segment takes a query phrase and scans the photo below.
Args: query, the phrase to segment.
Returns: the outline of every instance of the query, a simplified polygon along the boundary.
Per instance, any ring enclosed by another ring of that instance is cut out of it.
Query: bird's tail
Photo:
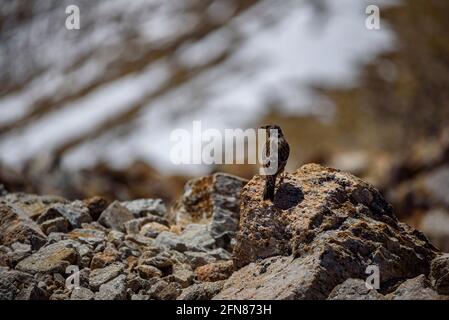
[[[266,182],[263,195],[263,199],[265,200],[269,200],[274,201],[275,187],[275,183],[276,179],[275,176],[266,175]]]

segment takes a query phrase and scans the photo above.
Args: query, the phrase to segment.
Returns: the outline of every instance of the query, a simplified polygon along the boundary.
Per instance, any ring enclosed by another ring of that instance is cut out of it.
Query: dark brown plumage
[[[260,128],[266,129],[266,143],[264,153],[265,158],[264,164],[264,168],[270,168],[270,166],[275,160],[278,163],[276,172],[273,174],[266,174],[265,176],[266,182],[263,195],[263,200],[269,200],[273,201],[274,197],[276,184],[276,180],[277,176],[283,172],[287,163],[290,151],[289,145],[283,134],[282,130],[279,126],[275,125],[267,125]],[[277,151],[275,147],[277,143]]]

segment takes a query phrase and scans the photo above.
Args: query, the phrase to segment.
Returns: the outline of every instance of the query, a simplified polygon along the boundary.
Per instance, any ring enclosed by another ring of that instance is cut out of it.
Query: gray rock
[[[167,252],[163,252],[161,253],[156,255],[156,256],[148,258],[145,256],[141,257],[140,261],[139,259],[139,264],[150,265],[162,270],[162,269],[166,269],[171,267],[173,265],[173,261],[170,256]]]
[[[124,223],[135,218],[129,210],[122,206],[119,202],[115,201],[105,210],[103,211],[98,220],[99,223],[106,227],[123,232],[125,232]]]
[[[155,245],[160,246],[166,249],[170,250],[174,250],[182,252],[189,250],[185,242],[181,240],[179,236],[171,232],[162,232],[156,237],[155,241]]]
[[[0,203],[0,243],[4,245],[8,245],[16,242],[20,242],[30,244],[33,249],[39,249],[46,241],[46,237],[37,224],[33,221],[24,213],[22,209],[17,206],[13,206]]]
[[[148,215],[148,216],[141,218],[133,219],[126,222],[124,224],[125,229],[127,234],[138,234],[143,226],[149,223],[155,222],[163,225],[166,226],[168,225],[168,221],[158,216],[152,215]]]
[[[47,291],[39,287],[35,284],[32,284],[19,291],[20,292],[16,295],[15,300],[47,300],[49,299],[49,295]]]
[[[58,272],[65,273],[66,267],[70,265],[78,263],[79,256],[77,250],[74,248],[73,241],[68,240],[64,240],[44,247],[32,255],[19,262],[16,267],[17,270],[30,273],[54,273]]]
[[[449,254],[444,254],[432,260],[431,267],[431,271],[430,275],[433,287],[436,289],[439,294],[449,295]]]
[[[419,275],[418,277],[404,281],[394,292],[388,295],[387,294],[387,298],[394,300],[448,300],[449,296],[440,295],[430,286],[430,282],[426,279],[425,275]]]
[[[148,295],[138,294],[134,294],[132,295],[131,296],[131,300],[150,300],[150,296]]]
[[[140,199],[131,201],[121,202],[121,205],[128,209],[135,217],[144,217],[148,215],[148,214],[155,215],[162,217],[166,214],[167,210],[165,205],[162,199]]]
[[[95,295],[95,300],[126,300],[126,275],[121,275],[106,283],[101,285],[99,291]]]
[[[180,252],[189,251],[205,251],[214,247],[215,241],[211,236],[208,230],[208,226],[201,224],[189,224],[185,229],[180,235],[175,234],[171,232],[165,231],[161,232],[155,239],[155,244],[169,250],[175,250]]]
[[[31,255],[32,251],[32,247],[28,244],[24,244],[19,242],[16,242],[11,245],[12,252],[11,250],[8,254],[7,253],[9,260],[13,263],[11,264],[15,265],[22,260],[27,257]]]
[[[87,288],[81,287],[73,289],[73,290],[70,297],[70,300],[94,300],[95,295],[92,291]]]
[[[207,252],[210,255],[218,260],[230,260],[232,257],[231,253],[226,250],[222,248],[218,248]]]
[[[96,269],[92,271],[91,272],[89,278],[89,285],[91,289],[96,290],[102,285],[116,277],[122,273],[124,269],[124,265],[121,263],[117,262],[100,269]]]
[[[16,252],[27,253],[31,253],[32,249],[30,245],[25,243],[17,242],[14,243],[10,245],[11,249]]]
[[[59,218],[50,219],[45,221],[40,224],[40,226],[43,232],[47,235],[54,232],[60,232],[67,233],[70,227],[68,220],[63,217],[57,217]]]
[[[56,204],[63,203],[69,203],[68,201],[62,198],[57,196],[53,196],[43,195],[44,196],[26,194],[24,193],[8,193],[8,194],[0,198],[0,204],[7,204],[16,208],[23,212],[24,215],[34,220],[38,219],[39,216],[48,210],[48,208]]]
[[[107,236],[107,240],[112,243],[117,247],[120,247],[125,239],[125,234],[122,232],[115,230],[111,230],[108,234]]]
[[[190,224],[186,226],[186,227],[179,236],[179,237],[186,245],[190,250],[194,251],[193,248],[200,248],[197,250],[205,250],[212,249],[216,243],[214,239],[210,234],[208,225],[200,224]]]
[[[71,203],[63,204],[59,203],[52,206],[44,213],[38,218],[37,222],[41,224],[46,221],[49,220],[62,217],[66,219],[70,224],[74,228],[80,228],[82,223],[88,223],[92,221],[92,219],[89,213],[89,209],[80,201],[75,201]]]
[[[153,282],[151,280],[144,279],[137,275],[133,273],[129,273],[127,277],[126,283],[126,287],[132,291],[132,292],[137,293],[141,291],[139,290],[148,290],[151,286]]]
[[[216,261],[217,259],[214,257],[209,253],[204,252],[200,252],[186,251],[184,253],[193,269],[197,269],[196,268]]]
[[[139,247],[142,246],[151,247],[155,245],[155,239],[143,236],[144,235],[136,234],[132,234],[130,235],[126,235],[125,238],[125,243],[129,243],[130,242],[135,243],[138,247],[137,249],[141,249]]]
[[[178,283],[184,288],[190,285],[194,279],[195,275],[190,265],[186,264],[177,263],[172,266],[172,274],[174,281]]]
[[[195,284],[186,288],[182,291],[181,295],[178,296],[177,300],[209,300],[221,291],[223,287],[224,281],[218,281],[214,282],[207,282]]]
[[[147,293],[152,299],[161,300],[174,300],[182,293],[182,289],[181,285],[175,282],[173,282],[169,283],[163,280],[160,280],[154,284],[153,285],[147,292]]]
[[[0,271],[0,300],[14,300],[21,290],[29,286],[34,285],[34,279],[31,275],[18,271],[13,270],[9,271]]]
[[[191,180],[186,184],[184,193],[178,202],[174,205],[174,212],[176,212],[176,221],[178,225],[183,226],[194,223],[207,224],[211,224],[208,229],[218,246],[232,250],[231,242],[238,228],[240,200],[240,194],[243,187],[248,181],[231,175],[220,173]]]
[[[368,288],[365,281],[361,279],[347,279],[346,281],[339,285],[334,288],[328,298],[330,300],[385,300],[384,296],[373,289]]]

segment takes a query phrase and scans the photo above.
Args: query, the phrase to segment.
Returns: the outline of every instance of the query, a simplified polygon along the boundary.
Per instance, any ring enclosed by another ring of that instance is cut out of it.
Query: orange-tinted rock
[[[231,275],[234,270],[233,263],[232,261],[219,261],[221,262],[216,262],[205,265],[197,268],[195,271],[196,276],[199,281],[210,282],[218,281],[228,279]]]

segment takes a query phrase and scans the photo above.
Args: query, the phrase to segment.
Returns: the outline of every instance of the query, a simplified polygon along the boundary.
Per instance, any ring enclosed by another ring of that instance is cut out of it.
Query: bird
[[[265,169],[265,185],[263,193],[263,199],[274,201],[276,182],[278,175],[283,173],[289,157],[290,151],[290,147],[286,139],[280,126],[274,124],[270,124],[259,127],[266,130],[266,141],[263,153],[263,166]],[[277,168],[275,173],[269,172],[266,169],[270,168],[273,162],[277,162]],[[282,176],[281,178],[281,184],[282,182]]]

